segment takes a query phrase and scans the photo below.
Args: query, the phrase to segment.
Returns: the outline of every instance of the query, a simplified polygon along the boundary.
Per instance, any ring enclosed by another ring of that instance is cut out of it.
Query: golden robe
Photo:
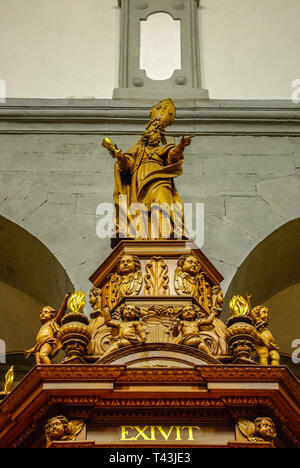
[[[151,231],[150,213],[151,207],[160,205],[161,212],[156,219],[159,227],[154,238],[187,238],[183,225],[183,206],[175,186],[173,179],[182,174],[183,153],[175,144],[169,144],[155,147],[145,146],[140,141],[123,155],[122,159],[118,160],[115,165],[115,178],[114,197],[116,212],[115,224],[118,237],[137,238],[152,238]],[[164,218],[169,220],[170,230],[165,229]]]

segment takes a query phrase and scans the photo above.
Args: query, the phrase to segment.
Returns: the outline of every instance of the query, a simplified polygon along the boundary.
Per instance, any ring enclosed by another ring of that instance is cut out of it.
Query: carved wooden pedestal
[[[278,366],[259,366],[253,355],[256,332],[251,320],[238,318],[238,327],[229,330],[220,318],[223,300],[220,284],[223,278],[202,252],[190,242],[179,241],[121,241],[109,256],[90,278],[93,284],[89,299],[92,309],[90,322],[85,324],[84,346],[77,346],[75,355],[73,341],[78,342],[78,325],[67,328],[62,327],[58,335],[72,340],[72,354],[58,364],[36,366],[14,390],[0,403],[0,447],[28,447],[129,448],[212,447],[216,448],[255,447],[300,447],[300,393],[299,382],[287,368]],[[243,353],[232,352],[232,342],[240,344],[241,340]]]

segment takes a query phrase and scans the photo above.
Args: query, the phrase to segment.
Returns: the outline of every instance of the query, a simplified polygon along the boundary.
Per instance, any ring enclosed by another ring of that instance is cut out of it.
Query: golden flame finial
[[[5,376],[4,393],[8,393],[11,392],[14,380],[14,366],[12,365],[7,372]]]
[[[250,309],[248,300],[244,299],[244,297],[240,296],[233,296],[229,304],[229,309],[232,315],[235,316],[244,316],[249,315]]]
[[[68,301],[68,307],[71,312],[76,313],[81,313],[84,307],[86,302],[85,299],[85,294],[81,291],[75,291],[70,297]]]

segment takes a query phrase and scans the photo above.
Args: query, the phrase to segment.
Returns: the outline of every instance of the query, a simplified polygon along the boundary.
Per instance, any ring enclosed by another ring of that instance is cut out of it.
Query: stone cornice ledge
[[[120,100],[96,99],[89,100],[79,99],[70,100],[58,99],[7,99],[6,103],[0,104],[0,134],[42,134],[49,133],[68,134],[139,134],[144,128],[145,124],[149,117],[149,112],[154,102],[150,101],[130,100],[126,101]],[[300,136],[300,104],[294,104],[290,101],[284,100],[175,100],[177,111],[176,118],[172,126],[168,128],[168,135],[188,134],[195,135],[241,135]]]

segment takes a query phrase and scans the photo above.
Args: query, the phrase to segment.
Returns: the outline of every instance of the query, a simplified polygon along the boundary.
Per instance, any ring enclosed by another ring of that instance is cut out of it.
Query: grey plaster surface
[[[114,141],[124,150],[136,142],[147,118],[149,105],[144,103],[138,108],[136,103],[96,102],[33,102],[12,100],[0,109],[0,126],[4,121],[13,133],[0,133],[0,213],[26,229],[44,243],[64,267],[77,288],[88,290],[89,284],[88,277],[110,251],[109,239],[101,240],[96,235],[97,214],[96,209],[99,204],[112,201],[113,181],[113,162],[100,143],[103,136],[113,136]],[[238,267],[254,247],[271,232],[288,221],[299,216],[300,185],[299,172],[299,146],[300,140],[299,109],[285,102],[261,103],[222,102],[217,105],[209,102],[198,108],[185,103],[177,108],[178,120],[192,125],[194,114],[200,121],[202,111],[213,125],[219,125],[219,129],[207,135],[199,133],[186,150],[183,175],[175,181],[184,202],[205,203],[205,241],[203,250],[216,265],[225,278],[223,285],[225,290]],[[258,114],[277,116],[272,123],[268,121],[268,131],[260,136],[239,133],[240,121],[234,122],[235,132],[222,133],[224,128],[234,113],[240,115],[249,123],[255,113],[258,125]],[[95,109],[98,116],[103,115],[97,132],[89,134],[89,126],[95,124],[88,119]],[[170,127],[169,141],[178,141],[179,137]],[[63,127],[71,118],[73,133]],[[230,109],[231,117],[221,115],[226,109]],[[297,127],[295,134],[290,135],[290,130],[295,123]],[[218,122],[210,113],[223,119],[222,123]],[[9,120],[6,115],[13,112],[14,116]],[[111,120],[108,109],[114,109]],[[280,132],[276,127],[280,120]],[[81,126],[87,128],[84,133]]]
[[[121,101],[9,100],[0,106],[0,215],[17,224],[45,245],[60,265],[75,288],[88,293],[91,286],[88,278],[111,251],[109,239],[99,239],[96,234],[96,225],[100,218],[96,213],[97,206],[102,203],[112,202],[113,182],[113,161],[100,144],[104,136],[109,136],[125,151],[138,140],[147,120],[153,101]],[[300,215],[300,108],[286,101],[261,102],[257,101],[184,101],[177,102],[177,116],[173,126],[168,128],[167,137],[168,142],[178,142],[181,134],[193,134],[192,146],[186,148],[183,175],[176,179],[176,185],[184,203],[205,203],[205,238],[203,251],[225,278],[222,284],[225,293],[239,268],[252,251],[272,232]],[[58,285],[58,297],[62,294],[62,285]]]

